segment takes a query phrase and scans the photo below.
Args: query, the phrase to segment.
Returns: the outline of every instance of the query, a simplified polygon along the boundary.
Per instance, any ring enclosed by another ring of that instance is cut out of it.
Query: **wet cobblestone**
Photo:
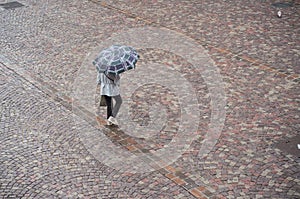
[[[190,195],[186,190],[165,178],[159,173],[140,175],[128,175],[120,173],[108,167],[97,161],[88,153],[78,137],[78,129],[74,128],[72,113],[40,91],[32,84],[1,65],[1,76],[7,77],[6,81],[1,86],[1,138],[2,142],[1,151],[1,198],[79,198],[103,197],[112,198],[131,198],[158,197],[162,198],[169,197],[176,194],[181,194],[182,198],[188,198]],[[160,191],[162,187],[167,187],[162,194]]]
[[[299,134],[299,27],[299,4],[296,0],[292,7],[282,8],[283,18],[277,18],[273,1],[200,1],[178,1],[174,0],[130,1],[109,0],[103,1],[41,1],[30,0],[21,2],[26,6],[10,10],[0,10],[0,53],[0,141],[0,198],[300,198],[299,158],[276,148],[275,143]],[[201,117],[196,133],[198,137],[178,160],[168,166],[151,173],[134,174],[118,171],[97,160],[84,143],[84,132],[95,131],[105,135],[116,145],[136,154],[151,154],[169,144],[181,126],[179,116],[182,110],[179,103],[180,97],[169,89],[156,84],[150,84],[136,91],[130,100],[132,120],[145,127],[152,122],[153,111],[148,108],[159,103],[168,108],[162,118],[168,118],[168,125],[150,139],[136,138],[128,132],[106,127],[104,123],[104,109],[100,110],[98,118],[87,109],[82,115],[72,111],[72,86],[85,57],[100,43],[115,33],[147,25],[166,28],[194,39],[219,69],[225,85],[226,101],[226,119],[222,133],[212,151],[206,157],[198,156],[209,125],[211,110],[209,91],[205,81],[199,76],[199,72],[180,56],[158,49],[138,49],[143,58],[138,62],[142,65],[160,64],[180,73],[191,84],[197,95]],[[75,124],[74,119],[81,122]]]
[[[298,22],[299,18],[299,3],[295,1],[292,7],[284,8],[285,17],[280,19],[276,17],[276,8],[272,5],[273,1],[247,2],[243,2],[231,1],[227,2],[221,1],[201,1],[201,3],[195,0],[191,1],[181,1],[180,3],[175,0],[171,1],[151,1],[143,2],[133,0],[125,4],[121,1],[117,0],[104,1],[119,9],[127,10],[136,15],[142,18],[148,19],[163,26],[183,32],[195,39],[198,39],[208,44],[225,49],[240,55],[247,55],[264,63],[285,71],[299,74],[299,67],[292,67],[297,65],[299,58],[299,39],[295,30],[299,30],[300,27]]]

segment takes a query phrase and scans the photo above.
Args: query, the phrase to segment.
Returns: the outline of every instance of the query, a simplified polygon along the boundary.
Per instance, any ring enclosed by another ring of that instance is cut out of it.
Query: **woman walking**
[[[107,106],[107,125],[118,125],[116,118],[122,103],[122,99],[120,93],[120,75],[118,74],[114,75],[114,79],[104,73],[98,73],[98,84],[100,84],[100,95],[103,95],[105,98]]]
[[[98,74],[98,83],[101,89],[100,94],[104,96],[107,106],[107,124],[110,125],[115,124],[113,125],[118,125],[116,118],[122,103],[122,99],[120,95],[120,78],[119,74],[124,72],[135,68],[135,65],[139,58],[138,54],[132,47],[121,45],[113,45],[101,51],[100,53],[93,62],[96,67]]]

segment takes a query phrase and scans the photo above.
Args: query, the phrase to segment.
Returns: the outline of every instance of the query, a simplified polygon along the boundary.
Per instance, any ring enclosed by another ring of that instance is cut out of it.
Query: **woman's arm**
[[[97,85],[101,85],[101,79],[99,71],[97,74]]]

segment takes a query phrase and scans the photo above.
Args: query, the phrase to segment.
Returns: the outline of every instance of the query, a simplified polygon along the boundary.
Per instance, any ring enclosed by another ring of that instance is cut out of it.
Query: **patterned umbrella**
[[[100,72],[113,75],[119,74],[125,71],[135,68],[135,65],[138,59],[139,59],[139,55],[137,53],[132,47],[119,45],[112,45],[112,46],[100,52],[100,53],[97,57],[93,62],[97,69],[99,73]]]

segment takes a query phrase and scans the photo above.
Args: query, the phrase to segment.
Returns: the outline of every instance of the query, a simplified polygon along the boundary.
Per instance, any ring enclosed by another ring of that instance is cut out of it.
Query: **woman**
[[[105,98],[107,106],[107,124],[110,125],[115,124],[113,125],[118,125],[116,118],[122,103],[122,99],[120,93],[120,77],[118,74],[113,76],[104,74],[105,73],[98,73],[98,82],[101,86],[100,96],[102,94]],[[115,104],[114,105],[112,98],[113,100],[114,98]]]

